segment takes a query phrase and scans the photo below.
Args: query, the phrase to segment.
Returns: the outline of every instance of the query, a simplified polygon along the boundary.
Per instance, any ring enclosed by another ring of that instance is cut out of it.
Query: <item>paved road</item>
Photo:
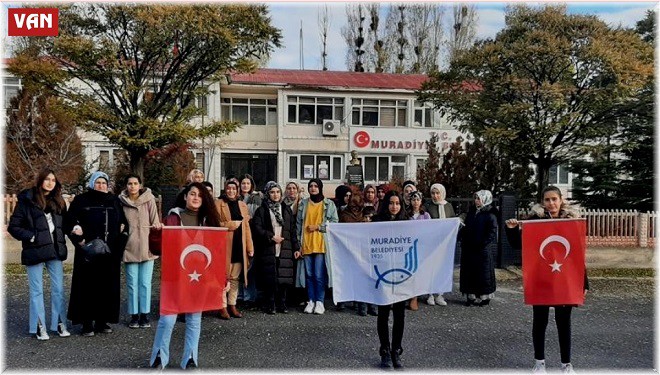
[[[271,316],[255,311],[245,311],[245,318],[222,321],[212,313],[203,317],[199,360],[201,368],[219,371],[226,368],[248,370],[285,369],[301,369],[376,370],[379,359],[375,317],[358,317],[352,309],[340,313],[329,308],[324,316],[302,314],[296,311]],[[488,307],[463,307],[459,293],[450,294],[447,307],[432,307],[422,303],[419,312],[407,311],[403,360],[406,368],[415,370],[456,371],[485,369],[529,371],[533,363],[531,339],[531,308],[523,305],[521,279],[499,281],[496,297]],[[573,311],[573,362],[576,370],[624,369],[642,371],[652,370],[654,363],[654,281],[650,279],[595,279],[591,281],[592,291],[585,306]],[[151,329],[128,329],[124,323],[115,325],[115,333],[87,338],[79,336],[80,326],[71,328],[73,335],[68,338],[51,337],[49,341],[40,342],[27,334],[28,293],[26,275],[6,275],[5,294],[6,321],[4,366],[8,369],[52,370],[63,369],[138,369],[146,367],[155,331],[155,321]],[[556,328],[551,324],[548,329],[546,354],[548,369],[557,371],[559,364]],[[170,366],[178,364],[183,342],[183,325],[177,322],[172,341]],[[70,275],[66,275],[67,292],[70,284]],[[158,306],[156,289],[154,306]]]

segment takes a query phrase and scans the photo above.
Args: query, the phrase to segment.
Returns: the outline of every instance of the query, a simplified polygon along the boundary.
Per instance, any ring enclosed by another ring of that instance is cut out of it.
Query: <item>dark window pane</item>
[[[289,178],[292,179],[298,179],[297,170],[297,161],[298,157],[296,156],[290,156],[289,159]]]
[[[569,170],[568,172],[568,167],[564,165],[561,165],[559,168],[559,183],[564,184],[568,184],[568,176]]]
[[[423,111],[420,109],[416,109],[414,113],[414,124],[418,126],[423,126]]]
[[[372,108],[366,107],[368,108],[363,108],[362,119],[362,125],[371,126],[377,126],[378,124],[378,109],[376,108]]]
[[[356,109],[357,110],[353,110],[352,115],[352,124],[355,125],[360,125],[360,111]]]
[[[549,173],[549,183],[552,184],[556,184],[557,182],[557,165],[554,165],[550,168]]]
[[[250,99],[250,104],[266,105],[266,100],[264,99]]]
[[[334,119],[340,120],[344,120],[344,111],[343,107],[335,107],[334,110],[334,115],[335,113]]]
[[[317,116],[316,123],[318,124],[322,124],[322,121],[325,120],[332,119],[332,106],[324,106],[320,105],[318,106],[317,107]]]
[[[288,122],[291,123],[297,123],[296,118],[296,106],[294,105],[289,105],[288,108]]]
[[[389,181],[389,162],[388,157],[379,157],[378,174],[378,180],[381,181]]]
[[[343,174],[341,168],[341,158],[337,157],[333,157],[332,162],[333,162],[332,171],[332,179],[335,180],[341,179],[343,178]]]
[[[301,104],[300,106],[299,104],[299,110],[298,123],[305,124],[310,124],[314,123],[314,105],[305,105]]]
[[[265,125],[266,123],[266,108],[264,107],[251,107],[250,110],[250,124],[253,125]]]
[[[234,104],[239,103],[246,104],[248,103],[248,99],[246,98],[234,98],[232,99]]]
[[[407,126],[407,109],[398,109],[397,114],[398,118],[397,119],[397,126]]]
[[[239,122],[241,124],[248,124],[248,107],[246,106],[238,106],[234,105],[232,108],[232,120],[235,121]]]
[[[377,162],[377,158],[375,157],[365,157],[364,178],[367,181],[373,181],[377,180],[376,175],[377,168],[376,164]]]

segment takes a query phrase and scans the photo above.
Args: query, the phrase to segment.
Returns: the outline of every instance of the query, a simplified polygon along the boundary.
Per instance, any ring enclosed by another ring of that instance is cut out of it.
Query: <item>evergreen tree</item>
[[[422,166],[418,166],[416,175],[417,189],[426,197],[430,197],[430,186],[435,183],[439,182],[439,163],[441,155],[437,145],[439,138],[438,134],[433,132],[429,140],[425,142],[427,147],[427,158]]]

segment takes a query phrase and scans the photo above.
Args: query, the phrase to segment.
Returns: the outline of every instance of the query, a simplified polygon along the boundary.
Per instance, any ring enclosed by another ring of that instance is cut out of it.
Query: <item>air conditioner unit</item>
[[[340,121],[338,120],[324,120],[323,123],[323,133],[322,131],[323,136],[332,136],[337,137],[340,133]]]

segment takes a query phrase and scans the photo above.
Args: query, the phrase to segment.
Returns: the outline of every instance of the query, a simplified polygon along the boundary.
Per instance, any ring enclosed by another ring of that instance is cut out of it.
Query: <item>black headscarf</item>
[[[310,179],[308,183],[308,190],[310,193],[310,200],[315,203],[319,203],[320,202],[324,199],[323,192],[323,184],[321,180],[317,178]],[[319,191],[319,194],[313,195],[312,195],[310,189],[309,191],[309,186],[312,182],[316,183],[318,187]]]
[[[349,187],[345,185],[340,185],[336,187],[335,192],[335,204],[337,208],[340,208],[347,205],[345,201],[345,196],[351,191],[350,187]]]
[[[271,200],[269,192],[274,188],[279,189],[281,194],[282,194],[282,190],[281,186],[274,181],[270,181],[265,184],[264,193],[266,198],[267,206],[274,215],[277,222],[281,225],[283,225],[283,220],[282,216],[281,209],[282,196],[281,196],[279,201],[275,201]]]

